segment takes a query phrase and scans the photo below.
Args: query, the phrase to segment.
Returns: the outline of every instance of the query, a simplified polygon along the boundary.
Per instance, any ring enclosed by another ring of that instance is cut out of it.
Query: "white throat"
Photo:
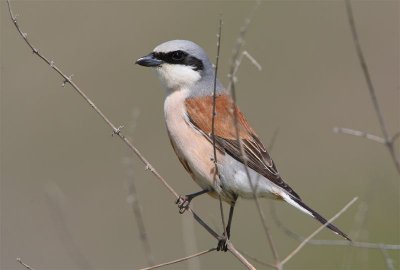
[[[193,70],[190,66],[171,64],[164,63],[161,67],[156,68],[157,74],[160,80],[163,85],[167,90],[169,92],[177,90],[184,88],[189,88],[201,78],[200,72]]]

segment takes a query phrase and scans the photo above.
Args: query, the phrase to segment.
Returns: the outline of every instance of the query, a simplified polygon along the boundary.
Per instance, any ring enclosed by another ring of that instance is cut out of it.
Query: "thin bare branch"
[[[76,237],[70,230],[68,226],[68,217],[62,203],[65,197],[62,191],[59,187],[55,182],[49,182],[45,187],[45,195],[46,201],[49,208],[49,213],[51,218],[54,223],[54,228],[61,243],[69,257],[75,264],[76,267],[80,269],[84,269],[88,270],[93,268],[83,252],[82,251],[76,241]]]
[[[267,227],[265,215],[261,208],[259,201],[256,195],[256,190],[252,182],[247,162],[247,158],[243,146],[243,144],[239,136],[239,131],[237,115],[236,98],[235,84],[237,80],[235,76],[236,73],[240,64],[239,58],[242,48],[244,44],[244,38],[247,32],[249,26],[253,17],[261,2],[257,0],[248,18],[245,19],[245,23],[241,28],[233,51],[232,62],[228,76],[230,80],[229,82],[228,89],[232,97],[233,103],[233,122],[235,129],[236,137],[239,143],[241,154],[243,158],[244,163],[244,167],[249,183],[253,191],[254,195],[254,199],[256,206],[257,210],[259,214],[262,225],[273,254],[276,265],[276,269],[281,269],[277,250]]]
[[[228,77],[233,80],[234,84],[238,82],[238,79],[237,74],[239,70],[242,63],[244,57],[245,57],[250,60],[250,61],[260,72],[262,69],[262,67],[258,62],[248,51],[244,50],[239,55],[236,61],[235,62],[235,66],[233,71],[232,74],[229,74]],[[230,80],[228,84],[228,89],[231,89],[232,87],[232,81]]]
[[[242,55],[247,57],[254,66],[260,71],[262,71],[262,67],[255,58],[251,55],[250,54],[249,52],[245,50],[245,51],[242,52]]]
[[[249,262],[248,261],[234,246],[232,242],[231,243],[229,239],[228,243],[227,241],[228,249],[235,257],[240,258],[239,260],[245,267],[249,269],[256,270],[256,268]]]
[[[175,198],[179,198],[178,194],[167,182],[141,153],[121,132],[121,126],[117,128],[94,103],[72,80],[70,75],[69,77],[57,67],[54,62],[47,58],[35,48],[27,38],[27,34],[21,31],[17,20],[12,11],[10,0],[7,0],[8,8],[11,19],[18,32],[28,46],[32,49],[33,53],[43,60],[46,63],[63,78],[64,84],[70,84],[73,88],[104,121],[107,125],[111,127],[113,134],[117,135],[127,146],[131,150],[132,150],[145,166],[145,169],[149,171],[166,187],[169,192],[175,196]],[[218,239],[218,234],[207,224],[189,207],[188,210],[196,221],[215,238]],[[245,266],[250,269],[255,269],[234,247],[233,245],[228,245],[228,250]]]
[[[240,252],[251,260],[255,262],[268,267],[273,268],[274,268],[275,270],[276,266],[270,263],[265,262],[253,256],[248,253],[243,251],[244,250],[240,250]]]
[[[138,157],[144,164],[146,169],[153,173],[170,192],[178,199],[178,195],[175,191],[164,179],[153,167],[149,162],[133,144],[122,134],[121,129],[122,126],[118,127],[112,123],[109,119],[79,87],[73,82],[71,76],[68,76],[56,66],[54,61],[50,60],[41,53],[30,42],[27,37],[28,35],[21,30],[17,21],[17,20],[12,11],[10,2],[11,1],[7,0],[9,12],[12,20],[17,30],[28,46],[32,49],[33,53],[43,60],[45,62],[63,78],[65,84],[70,84],[73,88],[90,106],[104,121],[107,125],[111,127],[113,134],[117,135]]]
[[[212,128],[211,133],[213,148],[213,160],[215,168],[214,177],[214,181],[216,177],[218,174],[219,176],[218,165],[217,155],[216,148],[215,127],[216,105],[216,93],[217,77],[219,64],[220,50],[221,39],[222,27],[222,18],[219,19],[219,24],[217,38],[217,50],[216,59],[215,70],[213,90],[213,98],[212,119]],[[226,235],[226,227],[223,208],[221,196],[219,195],[218,195],[220,211],[221,215],[222,224],[224,232],[224,235]]]
[[[365,78],[373,105],[377,114],[384,138],[388,140],[389,136],[383,116],[378,102],[375,89],[372,82],[367,64],[363,53],[359,39],[358,34],[355,23],[354,18],[353,12],[350,0],[345,0],[346,6],[346,10],[351,31],[355,47],[360,64]]]
[[[369,207],[366,201],[360,201],[357,206],[355,211],[356,211],[353,217],[353,223],[351,227],[350,234],[351,236],[352,234],[352,239],[359,239],[362,237],[362,233],[365,232],[365,224],[367,220]],[[351,269],[354,261],[356,251],[355,249],[351,249],[344,255],[341,266],[339,267],[342,269]]]
[[[350,0],[345,0],[347,16],[351,31],[353,40],[357,54],[359,62],[365,78],[370,96],[372,102],[376,113],[378,118],[379,123],[383,136],[386,145],[398,172],[400,175],[400,161],[396,154],[393,142],[390,137],[378,100],[376,95],[376,91],[372,81],[368,67],[362,50],[360,41],[358,35],[357,29],[355,23],[353,12]]]
[[[374,249],[395,250],[400,250],[400,245],[392,244],[377,243],[361,242],[355,241],[351,242],[344,240],[311,240],[307,243],[313,245],[342,246],[347,246],[359,248]],[[300,237],[299,240],[304,240],[304,237]]]
[[[384,138],[362,131],[351,129],[349,128],[335,127],[333,130],[334,133],[351,135],[353,136],[362,137],[373,141],[378,143],[385,144],[386,144],[386,140]]]
[[[133,157],[129,156],[124,157],[124,164],[127,168],[127,173],[128,177],[127,182],[127,188],[128,192],[127,197],[127,202],[131,208],[133,212],[136,223],[138,228],[140,239],[147,262],[148,265],[151,266],[155,264],[155,261],[151,247],[142,212],[142,208],[140,203],[136,186],[136,180],[134,170]],[[137,109],[133,110],[132,118],[133,118],[128,126],[129,131],[132,135],[137,127],[138,118],[140,114],[140,110]]]
[[[23,262],[21,258],[17,258],[16,261],[22,265],[24,267],[29,270],[35,270],[33,268]]]
[[[177,263],[191,259],[208,253],[216,250],[216,248],[210,248],[212,249],[205,250],[189,256],[171,261],[163,263],[149,267],[145,268],[141,268],[140,270],[149,270],[158,268]]]
[[[324,240],[313,239],[306,242],[311,245],[326,246],[348,246],[358,248],[376,249],[395,250],[400,250],[400,245],[389,244],[377,243],[362,242],[354,241],[351,242],[346,240]],[[306,238],[294,232],[284,225],[280,220],[275,210],[274,204],[270,204],[271,217],[279,228],[288,236],[301,242]]]
[[[388,270],[395,270],[394,262],[393,259],[391,259],[387,251],[388,250],[382,249],[380,249],[381,252],[385,260],[386,266]]]
[[[216,172],[214,173],[217,174],[218,173],[217,160],[216,145],[215,130],[215,126],[216,106],[216,93],[217,77],[219,64],[220,50],[221,37],[222,27],[222,18],[220,18],[219,21],[219,25],[217,37],[217,51],[216,58],[215,71],[213,89],[213,98],[212,119],[212,128],[211,132],[213,147],[213,155],[215,167]]]
[[[358,198],[356,197],[354,197],[351,201],[344,206],[337,214],[330,219],[329,218],[328,222],[321,226],[306,238],[301,242],[299,246],[290,253],[286,258],[281,261],[282,266],[283,265],[289,261],[294,256],[304,247],[310,239],[311,239],[329,224],[333,222],[336,219],[350,207]]]
[[[218,195],[219,202],[219,206],[221,217],[222,224],[224,235],[226,235],[226,224],[225,220],[224,216],[225,217],[224,213],[222,200],[220,195]]]
[[[400,132],[396,132],[398,133],[395,133],[395,135],[393,135],[392,139],[392,143],[394,143],[400,136]]]
[[[183,217],[181,220],[182,228],[183,248],[184,252],[184,256],[187,256],[194,253],[199,250],[197,242],[198,242],[196,235],[195,221],[190,217]],[[187,262],[187,269],[194,270],[200,270],[201,268],[201,263],[199,258],[198,257],[192,259]]]
[[[250,60],[250,61],[260,72],[262,69],[262,67],[258,62],[248,51],[244,50],[245,51],[240,52],[238,56],[237,55],[237,59],[234,63],[234,65],[235,65],[233,70],[232,73],[229,73],[228,76],[230,80],[228,84],[228,89],[231,89],[232,87],[232,83],[231,79],[235,83],[239,82],[238,81],[238,79],[237,74],[240,68],[244,57],[245,57]]]
[[[374,249],[378,249],[383,250],[381,249],[388,250],[400,250],[400,245],[392,244],[377,243],[361,242],[356,241],[352,242],[351,242],[344,240],[313,240],[308,242],[308,244],[319,245],[330,245],[343,246],[347,246],[359,248]]]
[[[272,139],[271,137],[269,144],[268,145],[268,150],[271,152],[274,146],[279,132],[279,128],[276,128],[272,135]]]
[[[128,182],[128,192],[127,201],[130,206],[131,207],[137,224],[140,237],[140,240],[142,244],[143,249],[148,265],[151,266],[155,264],[154,258],[151,247],[142,212],[142,208],[139,201],[136,186],[136,181],[134,175],[130,175]]]
[[[233,53],[232,62],[228,76],[229,80],[228,87],[229,92],[232,93],[232,84],[237,82],[236,74],[240,66],[243,55],[243,53],[241,54],[242,49],[245,41],[244,38],[248,30],[250,24],[253,18],[261,3],[261,1],[260,0],[256,0],[256,2],[248,17],[245,20],[244,24],[240,29],[238,38],[236,40],[236,44],[233,50]],[[255,65],[257,66],[255,67],[260,66],[256,60],[255,62],[259,65]],[[251,56],[250,60],[255,58],[253,58]]]

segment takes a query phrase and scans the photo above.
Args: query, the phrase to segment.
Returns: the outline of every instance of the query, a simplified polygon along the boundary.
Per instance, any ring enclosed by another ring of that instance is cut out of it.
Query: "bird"
[[[230,205],[228,222],[223,234],[218,240],[217,250],[228,251],[228,241],[231,236],[231,226],[235,204],[238,198],[253,199],[257,196],[284,201],[323,224],[335,233],[350,241],[348,236],[303,202],[299,195],[284,181],[270,155],[258,136],[232,98],[229,92],[216,77],[215,68],[204,50],[194,42],[187,40],[170,40],[156,46],[152,52],[138,59],[135,63],[141,66],[154,68],[165,90],[164,113],[167,132],[174,151],[185,169],[200,187],[201,191],[179,197],[177,203],[181,214],[187,210],[192,199],[203,194],[208,194],[215,198],[219,198]]]

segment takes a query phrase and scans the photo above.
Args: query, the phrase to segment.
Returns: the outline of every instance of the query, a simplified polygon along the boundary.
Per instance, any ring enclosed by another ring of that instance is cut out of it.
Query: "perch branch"
[[[55,63],[47,58],[34,47],[28,39],[26,33],[22,32],[17,21],[17,20],[12,11],[10,0],[7,0],[8,8],[11,19],[18,32],[33,52],[36,55],[40,58],[45,62],[63,78],[65,84],[70,84],[73,88],[95,111],[106,123],[113,130],[113,134],[117,135],[135,154],[141,161],[145,166],[146,170],[149,170],[167,189],[171,193],[177,198],[179,198],[177,193],[158,172],[133,144],[123,135],[121,131],[121,127],[116,127],[109,119],[77,85],[72,81],[71,77],[69,77],[56,66]],[[218,239],[218,234],[207,224],[189,207],[188,210],[199,224],[211,234],[214,238]],[[232,244],[228,244],[228,250],[244,265],[249,269],[255,269],[235,248]]]
[[[218,175],[219,176],[218,168],[218,164],[216,148],[215,127],[216,105],[216,87],[218,70],[220,53],[221,34],[222,32],[222,19],[220,16],[219,22],[217,38],[217,51],[216,58],[215,71],[213,87],[213,96],[212,119],[212,128],[211,133],[213,148],[213,161],[215,168],[214,177],[214,181]],[[224,231],[224,235],[226,235],[226,227],[223,208],[221,196],[219,195],[218,194],[220,213],[221,214],[222,226]]]
[[[254,194],[254,198],[257,210],[258,211],[263,228],[272,251],[276,266],[274,267],[277,269],[281,269],[280,264],[278,253],[267,225],[265,215],[261,208],[259,201],[256,195],[256,187],[254,187],[250,174],[247,162],[247,157],[245,152],[243,146],[242,142],[239,136],[239,129],[237,116],[236,97],[235,84],[237,80],[236,78],[236,74],[239,68],[241,62],[240,59],[240,53],[242,48],[244,44],[244,38],[247,32],[249,26],[254,15],[260,4],[260,1],[256,1],[256,3],[248,18],[247,17],[244,24],[241,28],[233,51],[232,62],[228,76],[229,80],[228,90],[232,97],[233,103],[233,122],[235,129],[236,137],[240,147],[241,155],[243,158],[246,175],[251,187]]]

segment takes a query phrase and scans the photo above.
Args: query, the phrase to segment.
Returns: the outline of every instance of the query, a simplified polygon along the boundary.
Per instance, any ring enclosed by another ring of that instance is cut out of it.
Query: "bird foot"
[[[189,208],[190,203],[192,199],[192,197],[185,195],[183,196],[179,196],[175,203],[177,204],[179,209],[179,213],[182,214]]]
[[[217,251],[222,251],[226,252],[228,249],[229,238],[224,234],[223,235],[218,237]]]

